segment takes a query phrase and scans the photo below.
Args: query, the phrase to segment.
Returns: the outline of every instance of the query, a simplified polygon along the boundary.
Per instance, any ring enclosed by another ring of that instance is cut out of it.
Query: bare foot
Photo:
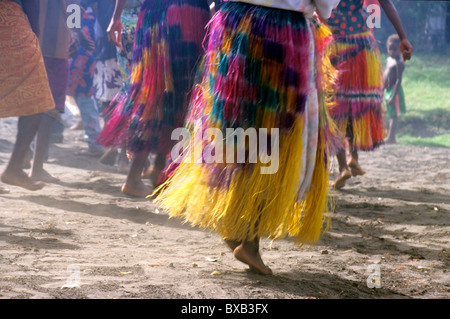
[[[145,198],[153,193],[152,189],[144,184],[142,181],[141,181],[133,183],[127,182],[122,186],[121,191],[125,194],[134,197],[136,197]]]
[[[45,184],[41,182],[36,182],[30,179],[23,171],[17,172],[6,171],[2,174],[1,181],[4,183],[12,185],[17,186],[30,190],[35,191],[41,189],[45,186]]]
[[[32,172],[29,176],[30,179],[36,182],[55,183],[59,182],[59,179],[53,176],[45,170],[44,169],[38,172]]]
[[[338,178],[331,184],[331,186],[337,189],[340,189],[345,186],[346,182],[346,180],[352,177],[352,172],[348,170],[343,170],[340,174]]]
[[[231,250],[233,252],[240,244],[241,246],[242,241],[233,240],[227,239],[224,240],[224,241]],[[258,273],[259,272],[256,268],[251,265],[249,265],[249,268],[253,271]]]
[[[272,273],[271,269],[265,265],[261,258],[258,250],[257,250],[254,242],[245,241],[240,245],[234,249],[233,254],[235,258],[244,263],[250,266],[250,269],[260,274],[265,275],[271,275]]]
[[[346,164],[350,167],[352,175],[353,176],[363,175],[366,173],[360,166],[358,162],[352,159]]]

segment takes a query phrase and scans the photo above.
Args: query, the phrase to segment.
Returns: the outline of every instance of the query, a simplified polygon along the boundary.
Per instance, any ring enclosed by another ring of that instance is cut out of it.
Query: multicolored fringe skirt
[[[196,66],[203,52],[202,43],[206,32],[205,27],[210,18],[209,7],[206,0],[146,0],[142,6],[137,20],[132,65],[127,93],[116,96],[111,112],[106,116],[109,118],[99,138],[100,143],[106,146],[114,146],[119,147],[125,143],[129,152],[151,152],[164,153],[171,149],[170,133],[175,127],[183,125],[183,118],[186,112],[187,98],[188,93],[193,84]]]
[[[277,238],[291,236],[301,243],[316,241],[324,229],[327,209],[328,173],[328,144],[334,133],[326,112],[329,99],[318,88],[332,77],[332,72],[327,72],[326,60],[319,57],[323,44],[313,39],[327,39],[326,27],[316,27],[300,13],[229,1],[221,7],[209,24],[208,44],[203,69],[195,86],[186,122],[187,142],[179,152],[173,152],[174,163],[168,180],[156,191],[160,193],[154,200],[173,217],[181,218],[192,225],[215,231],[225,239],[252,240],[255,236]],[[245,144],[245,158],[240,161],[235,136],[227,134],[231,130],[257,134],[253,144]],[[252,162],[250,154],[255,154],[255,146],[257,155]],[[266,138],[260,132],[268,132]]]
[[[385,132],[383,121],[383,110],[382,69],[377,45],[371,31],[350,35],[334,35],[334,41],[329,45],[331,62],[338,72],[338,76],[336,84],[336,107],[330,112],[341,132],[352,140],[354,149],[367,151],[372,150],[384,142]]]

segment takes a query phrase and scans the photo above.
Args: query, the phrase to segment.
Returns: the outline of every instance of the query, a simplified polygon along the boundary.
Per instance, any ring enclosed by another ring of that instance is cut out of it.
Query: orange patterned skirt
[[[31,29],[26,16],[19,4],[8,0],[0,0],[0,118],[30,115],[50,110],[55,108],[53,98],[50,90],[46,71],[38,39]]]

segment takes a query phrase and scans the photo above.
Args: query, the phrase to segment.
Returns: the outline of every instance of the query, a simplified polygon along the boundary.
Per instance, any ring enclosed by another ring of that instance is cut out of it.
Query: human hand
[[[121,38],[122,36],[122,23],[120,19],[114,19],[114,17],[111,21],[110,25],[108,26],[107,31],[109,41],[118,47],[122,50],[123,50]]]
[[[410,60],[412,56],[413,48],[411,44],[407,39],[403,39],[400,43],[400,50],[402,54],[403,60],[403,61]]]
[[[69,58],[73,58],[77,56],[80,45],[79,39],[77,35],[75,34],[74,33],[72,40],[72,41],[69,47]]]
[[[386,103],[387,105],[391,106],[395,106],[393,102],[394,102],[394,99],[392,95],[391,99],[390,97]]]
[[[95,46],[94,42],[90,39],[86,37],[86,35],[82,32],[80,32],[79,41],[80,39],[80,46],[86,50],[87,51],[93,51],[95,50]]]

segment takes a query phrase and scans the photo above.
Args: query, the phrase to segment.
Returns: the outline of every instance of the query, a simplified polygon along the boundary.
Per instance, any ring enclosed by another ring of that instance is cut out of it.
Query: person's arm
[[[22,2],[24,11],[27,16],[33,32],[39,37],[40,30],[39,25],[39,19],[40,7],[39,0],[23,0]]]
[[[401,42],[400,43],[400,48],[402,55],[404,61],[411,59],[413,48],[410,42],[408,41],[406,33],[403,28],[401,20],[396,9],[391,0],[379,0],[380,5],[388,18],[396,30]]]
[[[320,20],[325,21],[329,19],[333,9],[335,9],[338,5],[340,1],[341,0],[315,0],[313,1],[314,3],[316,8],[316,12],[320,19]]]
[[[122,27],[121,16],[124,8],[126,4],[127,0],[116,0],[114,12],[110,24],[107,29],[107,32],[110,43],[111,42],[115,45],[120,48],[122,48],[121,37]]]
[[[87,38],[86,36],[82,31],[82,29],[76,28],[73,29],[74,36],[75,36],[77,41],[79,41],[80,46],[83,48],[87,51],[94,51],[95,49],[95,44],[92,40]]]
[[[388,62],[386,62],[386,66],[385,70],[383,74],[383,90],[386,90],[389,86],[389,72],[390,74],[389,66]]]

